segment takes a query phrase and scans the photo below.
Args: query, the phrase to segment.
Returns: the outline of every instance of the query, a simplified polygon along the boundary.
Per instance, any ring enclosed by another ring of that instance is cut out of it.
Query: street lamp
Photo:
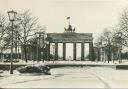
[[[13,11],[8,11],[9,20],[12,22],[16,20],[16,18],[17,12],[16,12],[12,10]]]
[[[12,40],[11,45],[11,61],[10,70],[10,74],[13,74],[13,23],[16,19],[17,12],[16,12],[12,10],[13,11],[8,11],[8,15],[9,19],[12,24],[12,30],[11,28],[12,33],[11,34],[12,37],[11,42]]]

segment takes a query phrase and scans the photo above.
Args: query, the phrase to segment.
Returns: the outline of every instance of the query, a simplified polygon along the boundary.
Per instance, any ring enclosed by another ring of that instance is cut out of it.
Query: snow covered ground
[[[7,71],[1,75],[6,75],[6,77],[0,77],[0,87],[3,88],[128,88],[128,70],[116,70],[111,68],[95,67],[61,67],[63,68],[59,68],[51,69],[51,71],[52,75],[36,75],[38,76],[30,75],[24,75],[20,74],[15,71],[14,70],[14,75],[10,75],[9,72],[10,71]]]

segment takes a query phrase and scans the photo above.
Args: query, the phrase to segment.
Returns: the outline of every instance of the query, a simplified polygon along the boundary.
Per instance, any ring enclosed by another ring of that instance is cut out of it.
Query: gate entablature
[[[50,43],[57,43],[55,42],[62,43],[64,42],[69,43],[75,43],[73,42],[80,43],[84,43],[82,42],[86,43],[89,43],[93,41],[92,33],[69,33],[65,32],[63,33],[49,33],[48,32],[47,37],[51,38]]]

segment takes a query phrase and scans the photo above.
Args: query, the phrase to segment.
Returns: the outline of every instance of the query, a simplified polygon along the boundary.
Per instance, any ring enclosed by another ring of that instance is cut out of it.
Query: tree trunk
[[[25,44],[21,46],[23,47],[21,48],[22,50],[22,59],[26,61],[27,63],[27,54],[26,45]]]
[[[24,53],[26,64],[28,62],[27,58],[27,54],[26,45],[24,45]]]
[[[2,62],[4,58],[3,54],[3,50],[1,50],[0,54],[1,52],[1,58],[0,58]]]
[[[111,45],[109,45],[108,56],[108,64],[110,60],[111,62]]]

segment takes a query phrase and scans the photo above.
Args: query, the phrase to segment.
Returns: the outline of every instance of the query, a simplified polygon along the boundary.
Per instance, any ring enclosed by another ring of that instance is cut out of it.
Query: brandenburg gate
[[[73,60],[76,60],[77,56],[76,57],[77,53],[77,43],[80,43],[81,45],[81,61],[84,61],[85,55],[85,43],[88,43],[89,45],[89,60],[92,61],[94,60],[94,53],[93,44],[93,40],[92,33],[76,33],[75,31],[75,27],[73,30],[72,27],[69,23],[69,25],[67,29],[65,27],[65,31],[62,33],[47,33],[47,38],[49,42],[49,44],[47,46],[47,56],[51,55],[50,54],[50,44],[53,43],[55,44],[55,55],[54,60],[58,60],[58,43],[62,43],[63,45],[63,60],[66,60],[66,43],[73,43]]]

